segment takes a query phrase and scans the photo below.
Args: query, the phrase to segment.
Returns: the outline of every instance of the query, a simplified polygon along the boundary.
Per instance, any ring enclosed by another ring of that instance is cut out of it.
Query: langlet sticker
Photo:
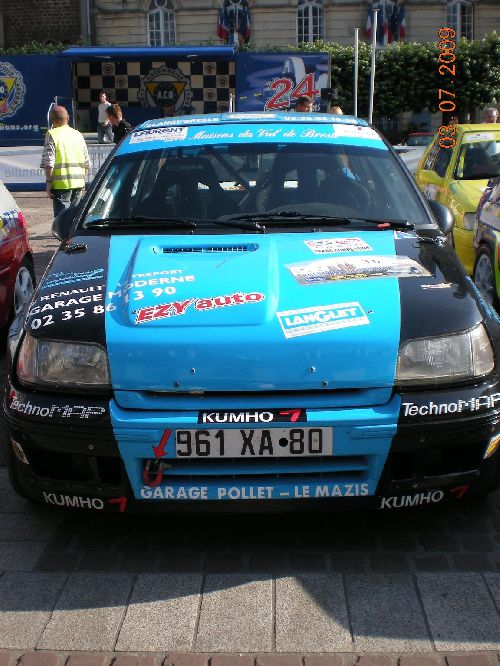
[[[277,317],[286,339],[338,329],[371,324],[359,302],[344,303],[310,307],[301,309],[278,312]]]
[[[351,256],[325,259],[306,263],[289,265],[288,268],[299,284],[305,285],[323,283],[336,280],[361,279],[388,277],[429,277],[430,273],[420,264],[407,256]]]
[[[337,253],[344,252],[361,252],[373,250],[371,246],[367,244],[364,240],[358,237],[340,237],[338,238],[329,238],[305,241],[305,245],[315,254]]]

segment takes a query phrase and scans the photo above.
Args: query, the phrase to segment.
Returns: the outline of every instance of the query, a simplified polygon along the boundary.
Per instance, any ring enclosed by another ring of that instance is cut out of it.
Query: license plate
[[[328,427],[307,427],[303,428],[234,429],[179,430],[175,433],[177,457],[185,458],[254,458],[277,457],[303,457],[332,455],[333,445],[333,429]]]

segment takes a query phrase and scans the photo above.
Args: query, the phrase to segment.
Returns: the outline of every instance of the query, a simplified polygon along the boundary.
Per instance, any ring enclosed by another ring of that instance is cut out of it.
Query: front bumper
[[[9,442],[9,461],[13,486],[23,495],[49,504],[107,511],[145,511],[190,508],[196,510],[261,509],[261,505],[276,508],[341,508],[357,507],[389,509],[430,505],[450,499],[459,499],[488,490],[498,483],[497,452],[485,458],[486,449],[499,433],[500,399],[496,383],[446,391],[395,395],[384,405],[330,408],[306,406],[294,427],[333,427],[334,447],[332,456],[293,459],[270,456],[265,459],[183,460],[177,458],[171,434],[177,429],[198,427],[199,412],[191,410],[149,411],[123,409],[113,400],[79,399],[72,404],[67,397],[9,390],[5,405]],[[243,424],[235,426],[259,430],[268,424]]]

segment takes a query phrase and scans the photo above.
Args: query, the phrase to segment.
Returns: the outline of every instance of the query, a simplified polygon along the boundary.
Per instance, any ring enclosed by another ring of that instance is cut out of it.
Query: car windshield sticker
[[[469,143],[479,141],[491,141],[495,139],[495,132],[475,132],[473,133],[468,133],[464,134],[463,143]]]
[[[166,142],[183,140],[187,137],[188,129],[187,127],[177,127],[173,127],[153,128],[136,131],[131,135],[130,142],[132,144],[154,141],[162,141]]]
[[[287,267],[299,283],[303,285],[323,283],[335,280],[376,278],[385,277],[429,277],[430,273],[420,264],[407,256],[351,256],[345,257],[332,258],[299,264],[292,264]]]
[[[341,237],[339,238],[329,238],[314,240],[304,241],[311,251],[316,254],[367,251],[371,251],[373,248],[362,239],[358,237]]]
[[[278,319],[286,339],[318,333],[325,331],[370,324],[369,320],[361,306],[358,302],[350,302],[283,311],[277,313]]]
[[[338,137],[347,137],[369,139],[374,139],[378,141],[382,141],[380,137],[375,130],[369,127],[363,127],[355,125],[340,125],[334,124],[335,135]]]

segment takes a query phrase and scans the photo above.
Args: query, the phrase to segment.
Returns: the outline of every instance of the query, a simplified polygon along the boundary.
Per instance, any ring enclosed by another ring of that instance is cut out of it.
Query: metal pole
[[[358,114],[358,76],[359,54],[359,28],[355,28],[355,33],[354,56],[354,115],[357,116]]]
[[[373,28],[372,43],[371,66],[370,84],[369,107],[369,112],[368,121],[371,125],[373,118],[374,87],[375,73],[375,58],[377,35],[378,11],[378,6],[373,6]]]

